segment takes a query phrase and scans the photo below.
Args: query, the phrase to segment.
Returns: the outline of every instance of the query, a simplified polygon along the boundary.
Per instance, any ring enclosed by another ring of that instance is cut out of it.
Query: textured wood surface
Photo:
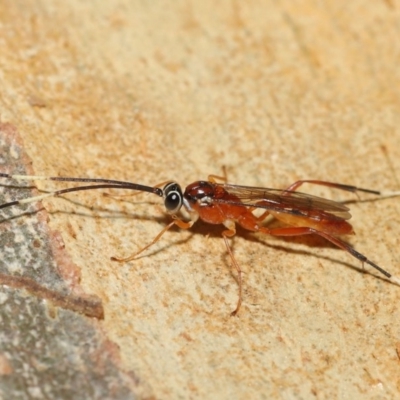
[[[152,185],[171,178],[184,185],[220,172],[226,166],[231,183],[282,188],[298,179],[324,179],[375,189],[400,189],[400,153],[399,38],[400,6],[399,1],[295,1],[130,1],[4,1],[0,5],[0,118],[18,131],[35,174],[114,178]],[[127,256],[147,244],[170,221],[159,198],[148,195],[120,199],[105,197],[98,192],[85,192],[43,202],[49,216],[48,229],[59,233],[72,264],[80,270],[82,291],[102,298],[106,318],[98,323],[60,308],[57,319],[48,320],[44,302],[20,293],[41,308],[36,318],[42,330],[54,323],[64,333],[74,318],[92,329],[91,343],[103,354],[94,378],[82,367],[80,386],[73,377],[46,380],[46,374],[36,375],[41,366],[25,357],[31,380],[18,374],[16,351],[0,349],[0,375],[2,395],[17,388],[27,399],[35,386],[65,390],[65,398],[118,398],[104,382],[120,382],[120,398],[317,398],[397,398],[400,394],[399,362],[400,342],[400,288],[363,271],[356,260],[318,238],[278,239],[253,235],[240,230],[232,245],[244,273],[244,304],[237,318],[229,317],[237,298],[237,286],[220,234],[222,229],[199,223],[192,231],[170,230],[155,247],[133,262],[116,265],[109,256]],[[400,275],[400,198],[350,203],[356,236],[347,238],[355,248],[394,274]],[[59,372],[79,367],[52,342],[57,334],[42,343],[51,358],[48,365],[61,365]],[[339,200],[353,200],[354,196],[322,188],[305,187],[301,190]],[[82,341],[80,357],[86,358],[86,339]],[[21,226],[36,214],[17,218]],[[15,323],[15,328],[22,336],[26,330]],[[0,169],[9,172],[10,165],[3,162]],[[16,320],[23,307],[8,318]],[[76,329],[73,334],[78,344],[80,332]],[[100,369],[109,358],[109,368]]]

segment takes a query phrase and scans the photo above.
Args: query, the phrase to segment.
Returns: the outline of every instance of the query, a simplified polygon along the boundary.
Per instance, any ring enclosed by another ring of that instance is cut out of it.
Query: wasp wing
[[[229,196],[214,197],[213,202],[222,204],[228,204],[268,210],[274,212],[286,213],[298,216],[301,216],[318,220],[324,219],[339,220],[346,220],[351,218],[349,208],[342,204],[335,201],[300,192],[258,187],[254,187],[226,184],[215,184],[227,192]]]

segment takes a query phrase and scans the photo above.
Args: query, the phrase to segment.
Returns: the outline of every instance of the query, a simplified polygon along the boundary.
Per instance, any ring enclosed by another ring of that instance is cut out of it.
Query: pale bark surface
[[[394,1],[283,0],[147,2],[127,0],[106,1],[7,1],[0,2],[0,118],[10,129],[1,143],[8,143],[12,131],[26,156],[16,157],[2,148],[1,171],[117,179],[153,185],[171,178],[183,186],[227,168],[229,180],[238,184],[282,188],[299,179],[325,179],[375,189],[400,189],[400,2]],[[237,287],[220,233],[222,228],[199,223],[190,231],[172,230],[136,261],[121,265],[109,260],[111,256],[127,256],[149,243],[168,221],[161,199],[150,195],[115,199],[93,190],[43,202],[49,220],[40,213],[20,216],[0,226],[2,237],[20,229],[34,235],[24,240],[24,254],[16,247],[23,235],[3,242],[2,272],[25,274],[51,288],[95,295],[102,300],[106,317],[99,322],[61,308],[50,318],[47,304],[21,289],[1,289],[0,393],[28,398],[43,391],[50,398],[180,398],[272,399],[399,398],[400,288],[361,270],[358,260],[317,238],[280,239],[258,236],[239,230],[232,247],[244,274],[244,303],[236,319],[229,316],[237,301]],[[356,236],[347,238],[355,248],[392,273],[400,275],[400,198],[350,203]],[[37,233],[23,227],[43,222],[50,248],[62,248],[54,260],[43,260],[43,267],[32,268]],[[306,185],[302,190],[337,200],[353,200],[353,195]],[[69,284],[62,281],[66,263],[70,269]],[[41,189],[60,187],[52,183],[36,182]],[[22,255],[9,269],[11,252]]]

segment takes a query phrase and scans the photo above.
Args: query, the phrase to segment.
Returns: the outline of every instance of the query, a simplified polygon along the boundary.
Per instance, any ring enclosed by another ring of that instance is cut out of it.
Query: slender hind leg
[[[295,191],[296,191],[298,187],[299,187],[305,183],[308,183],[317,185],[330,187],[338,189],[355,193],[359,191],[378,195],[382,194],[380,193],[382,192],[373,190],[361,188],[355,186],[336,183],[326,181],[314,180],[299,180],[290,185],[289,187],[284,190],[288,192]],[[391,192],[394,194],[397,192]]]
[[[259,231],[269,235],[278,236],[299,236],[304,235],[315,234],[320,236],[326,239],[332,243],[336,246],[344,250],[363,263],[367,263],[389,279],[392,282],[400,286],[400,279],[397,277],[391,274],[371,261],[364,255],[356,251],[353,247],[336,237],[321,231],[316,230],[312,228],[304,227],[287,227],[270,229],[263,227],[259,229]]]

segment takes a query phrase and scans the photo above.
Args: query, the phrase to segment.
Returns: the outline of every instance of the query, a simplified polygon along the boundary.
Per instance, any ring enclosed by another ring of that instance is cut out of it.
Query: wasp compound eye
[[[181,188],[178,183],[172,182],[166,185],[163,190],[165,199],[164,202],[165,207],[168,212],[173,214],[178,212],[180,209],[182,205],[183,201],[183,197]]]

